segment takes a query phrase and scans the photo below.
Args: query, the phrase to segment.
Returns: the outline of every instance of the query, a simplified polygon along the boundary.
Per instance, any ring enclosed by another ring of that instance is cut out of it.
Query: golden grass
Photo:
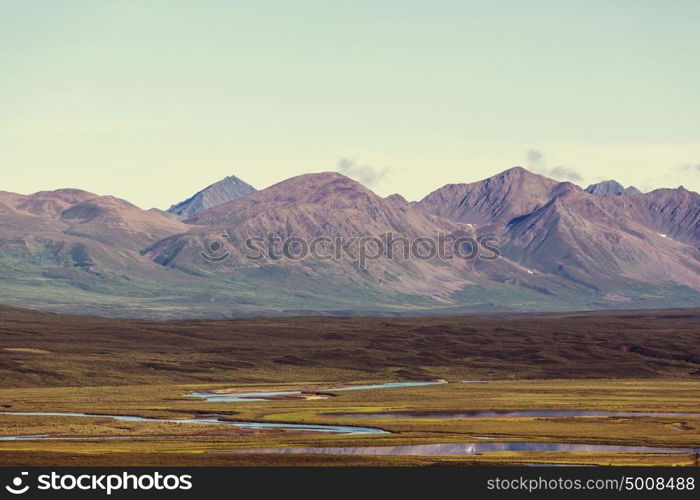
[[[693,465],[694,457],[671,454],[642,454],[534,452],[490,453],[472,457],[316,457],[308,456],[266,457],[230,454],[231,450],[282,447],[383,446],[476,441],[474,436],[494,436],[500,441],[557,442],[668,447],[700,447],[700,418],[617,418],[607,417],[561,418],[410,419],[404,418],[358,419],[320,416],[325,413],[360,411],[507,409],[597,409],[635,411],[700,412],[700,381],[638,380],[536,380],[464,385],[457,380],[447,385],[343,392],[329,400],[285,400],[237,403],[214,403],[181,397],[187,392],[231,386],[227,384],[0,390],[0,399],[10,411],[71,411],[179,418],[213,411],[234,420],[261,420],[308,423],[331,423],[380,427],[394,433],[385,435],[333,435],[279,431],[249,431],[222,425],[210,426],[55,417],[0,416],[0,434],[45,434],[86,438],[78,441],[42,441],[0,442],[0,464],[47,463],[48,457],[56,463],[78,463],[81,456],[89,463],[166,463],[195,465],[234,464],[316,465],[321,464],[363,465],[470,464],[509,464],[530,462],[631,465]],[[239,389],[252,390],[281,389],[321,389],[329,383],[242,384]]]

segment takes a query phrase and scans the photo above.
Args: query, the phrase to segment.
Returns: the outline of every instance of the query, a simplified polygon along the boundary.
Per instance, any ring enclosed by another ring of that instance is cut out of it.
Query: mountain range
[[[610,180],[584,189],[515,167],[480,182],[447,185],[411,204],[398,194],[385,198],[341,174],[331,172],[298,176],[259,191],[232,175],[167,210],[142,210],[127,201],[74,189],[40,192],[28,196],[0,191],[0,303],[53,311],[112,316],[168,318],[296,314],[438,314],[497,311],[523,312],[626,308],[690,307],[700,305],[700,195],[682,188],[658,189],[645,194]],[[492,249],[469,260],[455,256],[424,258],[436,241],[488,241]],[[355,243],[364,241],[372,258],[358,261]],[[323,258],[301,258],[312,241]],[[286,249],[288,256],[268,254]]]

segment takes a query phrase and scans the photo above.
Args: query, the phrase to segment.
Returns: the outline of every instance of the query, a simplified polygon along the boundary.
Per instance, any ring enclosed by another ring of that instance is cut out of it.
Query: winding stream
[[[67,412],[0,412],[0,416],[3,415],[57,417],[100,418],[110,418],[118,421],[135,422],[152,422],[186,424],[204,424],[229,425],[241,428],[262,430],[267,429],[273,429],[289,431],[300,431],[343,434],[388,434],[388,432],[377,428],[336,425],[257,422],[220,420],[223,416],[217,414],[205,417],[200,417],[192,419],[168,419],[121,415],[94,414]],[[3,436],[4,440],[52,439],[50,436]]]
[[[700,450],[692,448],[673,448],[593,444],[506,442],[491,441],[497,437],[474,437],[482,442],[367,447],[309,448],[274,448],[243,450],[234,450],[232,453],[361,455],[467,456],[482,453],[506,452],[581,452],[698,454]],[[368,419],[396,418],[402,419],[539,418],[617,417],[666,417],[671,418],[700,417],[700,413],[678,412],[648,412],[581,410],[465,410],[459,411],[403,411],[368,413],[329,413],[321,416],[330,417]],[[0,415],[43,417],[107,418],[127,422],[150,422],[184,424],[227,425],[245,429],[267,430],[272,429],[287,431],[356,435],[361,434],[391,434],[379,428],[344,425],[255,422],[224,420],[224,415],[214,414],[188,419],[152,418],[128,415],[94,414],[75,412],[17,412],[1,411]],[[421,382],[395,382],[331,388],[315,391],[269,391],[226,393],[207,392],[186,394],[185,396],[202,398],[209,402],[247,402],[322,397],[324,393],[358,390],[370,390],[426,386],[448,383],[444,381],[425,381]],[[0,441],[80,439],[86,440],[103,439],[127,439],[131,437],[58,437],[41,434],[34,435],[0,436]],[[485,381],[463,381],[467,383],[482,383]]]

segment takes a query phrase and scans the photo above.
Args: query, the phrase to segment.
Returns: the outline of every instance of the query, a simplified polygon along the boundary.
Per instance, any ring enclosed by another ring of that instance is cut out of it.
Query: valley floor
[[[700,316],[699,309],[589,313],[536,316],[465,316],[406,318],[256,318],[229,320],[161,322],[68,316],[0,306],[0,465],[367,465],[494,464],[697,465],[700,444]],[[267,400],[215,402],[185,394],[209,392],[304,391],[309,394],[279,395]],[[625,412],[617,415],[470,415],[470,411],[559,410]],[[337,391],[337,387],[403,381],[439,380],[450,382],[432,385]],[[370,428],[371,433],[340,434],[310,429],[264,428],[271,422],[285,427],[331,425]],[[120,419],[74,415],[26,415],[32,412],[147,417]],[[340,454],[339,448],[372,447],[372,454]],[[314,448],[313,453],[272,453],[283,448]],[[434,455],[426,452],[438,444],[451,446]],[[515,443],[531,443],[534,450],[524,451]],[[205,422],[187,423],[171,421],[194,418]],[[625,451],[614,446],[645,447]]]
[[[698,452],[657,451],[630,453],[602,451],[500,451],[464,456],[335,455],[331,454],[239,454],[241,450],[288,448],[381,447],[445,443],[514,442],[636,446],[675,449],[700,449],[700,416],[613,416],[513,418],[505,416],[478,418],[450,418],[445,416],[372,418],[327,415],[333,413],[422,411],[515,410],[590,410],[700,413],[700,381],[664,380],[544,380],[467,383],[457,380],[446,384],[373,390],[342,391],[327,399],[299,399],[216,403],[182,396],[197,391],[228,388],[232,385],[174,385],[73,388],[0,389],[0,407],[6,412],[77,412],[183,419],[216,414],[227,420],[245,421],[372,426],[389,432],[383,434],[351,435],[278,430],[250,430],[227,425],[203,425],[52,416],[0,415],[0,434],[7,436],[44,436],[32,440],[0,441],[0,465],[272,465],[413,465],[534,464],[639,465],[698,465]],[[354,382],[349,380],[322,383],[238,385],[237,390],[318,390]]]

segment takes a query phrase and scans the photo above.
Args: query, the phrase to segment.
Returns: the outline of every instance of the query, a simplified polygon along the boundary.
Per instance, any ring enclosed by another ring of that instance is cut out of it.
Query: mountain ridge
[[[480,181],[442,186],[418,202],[409,203],[401,195],[382,197],[338,172],[304,174],[235,198],[225,189],[222,197],[184,206],[182,214],[141,209],[122,199],[71,189],[38,192],[28,196],[0,191],[0,302],[66,312],[94,311],[98,315],[131,315],[151,317],[179,317],[290,313],[294,311],[353,314],[359,311],[392,314],[412,312],[527,311],[700,306],[700,194],[680,188],[622,195],[587,191],[574,184],[553,180],[517,166]],[[328,252],[332,241],[387,241],[390,236],[407,242],[491,238],[501,254],[498,259],[403,258],[381,254],[363,264],[343,253],[340,258],[249,258],[251,238],[265,252],[264,238],[273,237],[281,242],[296,240],[294,251],[303,243],[326,238],[319,248]],[[183,215],[188,207],[195,211],[190,216]]]
[[[256,192],[255,188],[233,175],[231,175],[204,188],[185,200],[171,206],[167,211],[168,212],[182,218],[188,218],[196,214],[201,211],[250,194]]]

